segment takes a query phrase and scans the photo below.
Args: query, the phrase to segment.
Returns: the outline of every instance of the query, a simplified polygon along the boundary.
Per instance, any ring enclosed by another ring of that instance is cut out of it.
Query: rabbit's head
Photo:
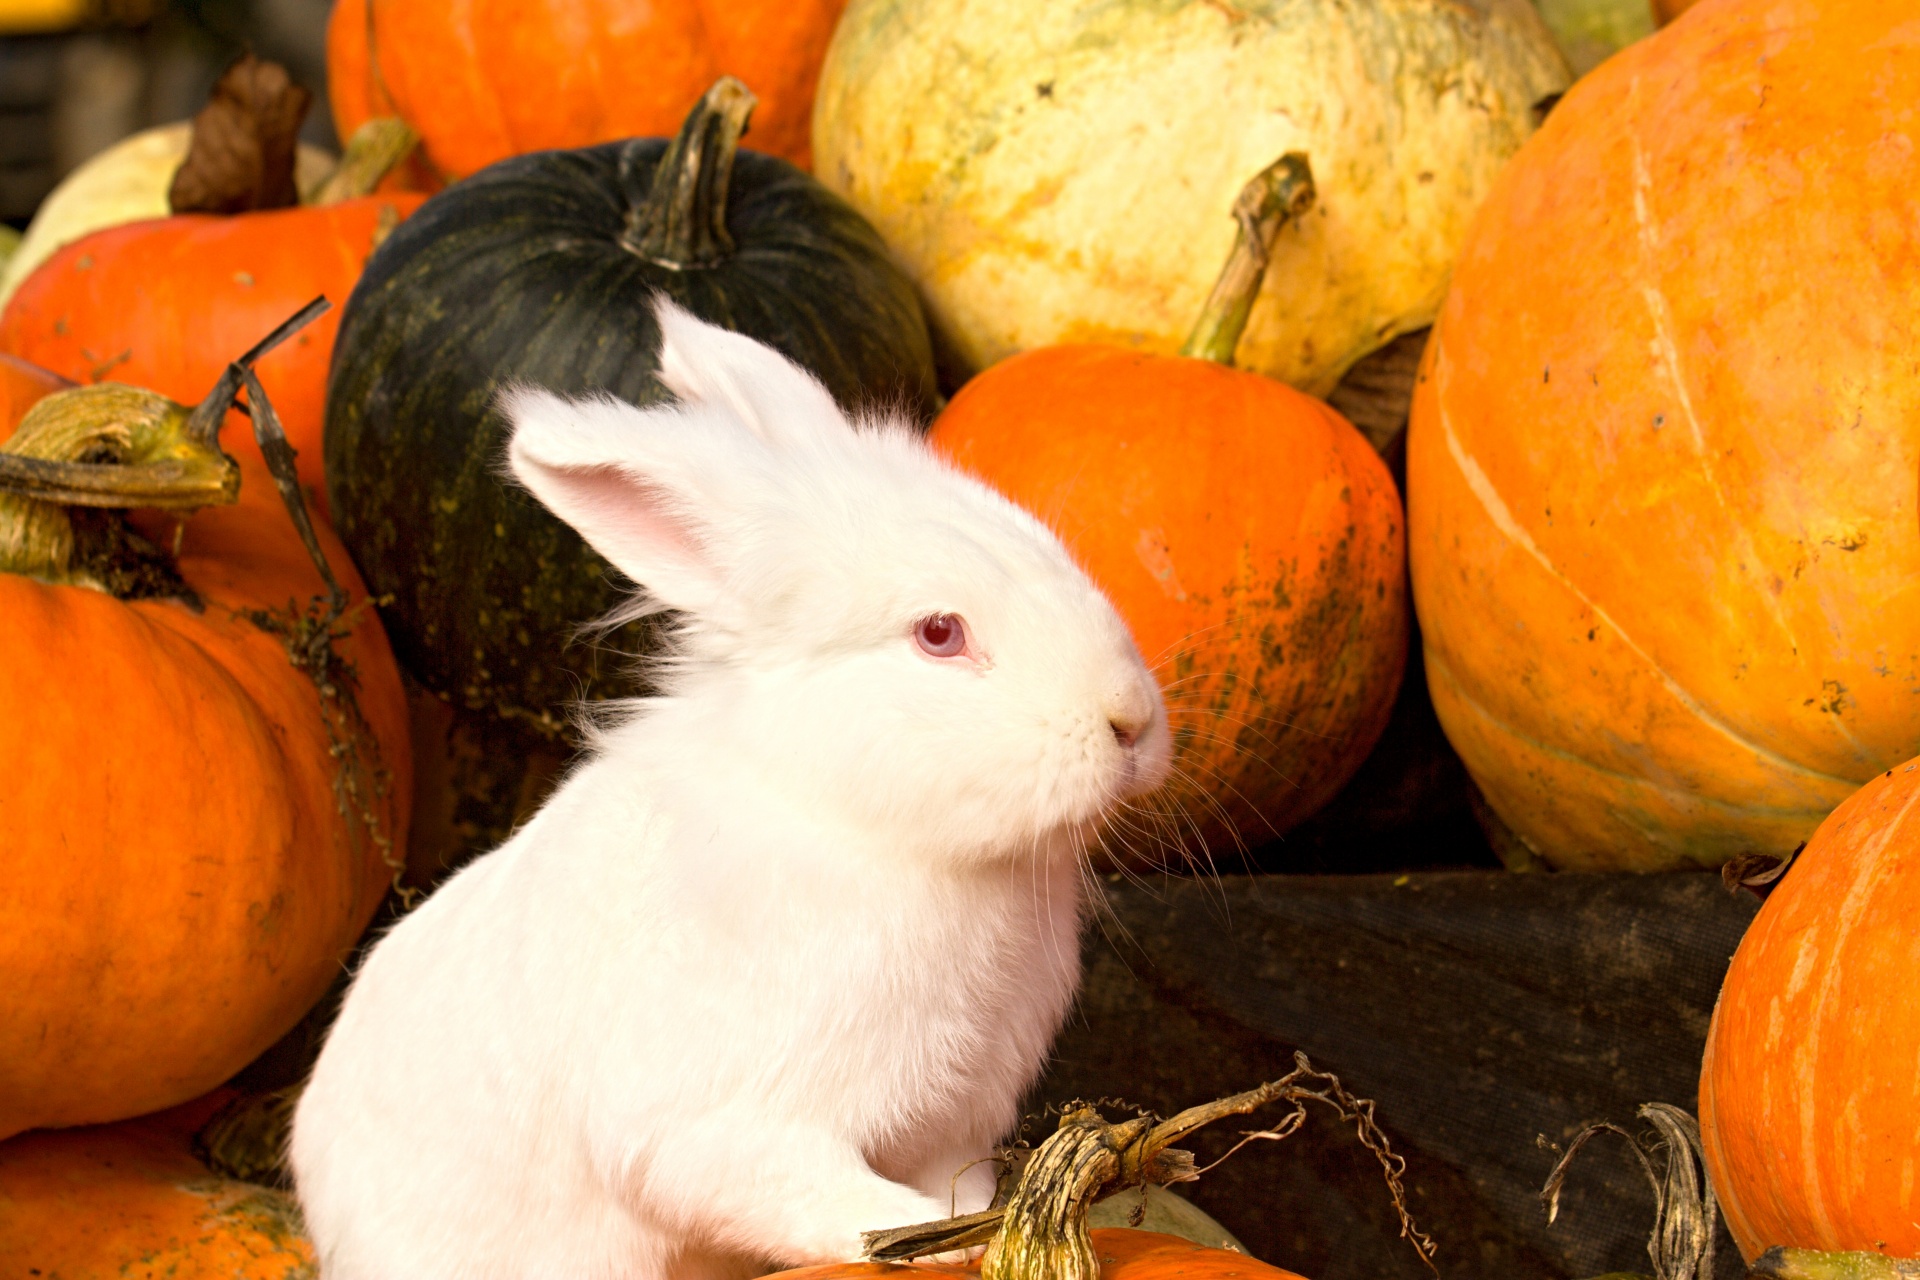
[[[655,678],[688,753],[886,839],[903,852],[970,861],[1028,857],[1075,846],[1113,806],[1160,783],[1169,767],[1170,741],[1160,694],[1123,621],[1046,527],[1003,497],[937,458],[904,420],[849,421],[818,381],[767,347],[660,303],[661,377],[678,402],[643,410],[606,397],[571,401],[525,387],[505,393],[511,474],[645,591],[639,607],[677,611],[673,651]]]

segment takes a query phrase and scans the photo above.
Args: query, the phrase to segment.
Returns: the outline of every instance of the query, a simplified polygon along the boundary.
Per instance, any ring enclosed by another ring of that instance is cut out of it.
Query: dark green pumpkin
[[[697,106],[676,140],[644,139],[511,158],[448,187],[397,228],[371,258],[345,309],[329,381],[325,457],[330,499],[342,535],[374,592],[392,598],[382,611],[400,660],[427,689],[468,707],[559,731],[568,702],[634,693],[631,655],[648,647],[641,623],[590,643],[577,639],[580,627],[609,612],[631,588],[572,531],[500,476],[505,424],[493,405],[497,388],[511,380],[573,394],[601,390],[640,406],[670,398],[655,378],[659,341],[651,300],[662,293],[698,317],[763,341],[814,373],[843,406],[906,405],[925,416],[935,392],[928,334],[915,293],[869,224],[809,175],[775,157],[735,149],[753,99],[737,81],[723,80]]]

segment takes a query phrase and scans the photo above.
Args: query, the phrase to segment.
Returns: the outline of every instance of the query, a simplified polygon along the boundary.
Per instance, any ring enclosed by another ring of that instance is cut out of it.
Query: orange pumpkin
[[[191,1136],[228,1098],[224,1091],[163,1113],[115,1125],[24,1135],[0,1144],[0,1276],[78,1280],[309,1280],[316,1272],[313,1248],[301,1235],[291,1197],[271,1189],[215,1176],[190,1153]]]
[[[176,546],[177,574],[201,601],[197,611],[175,598],[117,599],[103,591],[42,580],[58,566],[15,562],[0,578],[6,649],[0,676],[0,820],[6,832],[6,888],[0,910],[0,1138],[28,1128],[111,1121],[173,1105],[217,1086],[288,1030],[322,994],[388,888],[393,851],[404,849],[411,779],[406,704],[397,669],[372,609],[352,609],[337,626],[330,685],[338,694],[350,667],[361,726],[338,695],[324,701],[314,675],[293,665],[287,638],[268,615],[312,601],[323,583],[256,451],[238,451],[238,504],[204,508],[183,522],[151,512],[140,527],[158,547]],[[354,602],[365,595],[339,542],[321,525],[318,542]],[[13,554],[19,522],[49,507],[10,499],[0,514],[0,554]],[[9,364],[9,407],[31,398],[31,379]],[[65,394],[137,397],[142,393],[100,387]],[[15,434],[10,420],[0,422],[0,441]]]
[[[1263,376],[1229,367],[1238,327],[1205,358],[1167,357],[1093,345],[1044,348],[1007,359],[967,383],[933,426],[933,445],[1049,523],[1118,608],[1164,688],[1175,738],[1174,775],[1166,799],[1182,815],[1141,836],[1178,846],[1195,830],[1210,848],[1251,844],[1284,832],[1327,801],[1360,765],[1386,724],[1403,670],[1407,633],[1402,509],[1393,479],[1365,438],[1327,404]]]
[[[1459,259],[1415,395],[1408,449],[1410,555],[1432,693],[1443,726],[1493,808],[1539,855],[1561,868],[1650,870],[1718,864],[1741,852],[1787,853],[1860,783],[1920,750],[1920,528],[1913,517],[1920,442],[1920,232],[1910,210],[1920,179],[1920,32],[1904,6],[1877,0],[1716,0],[1617,55],[1576,85],[1497,181]]]
[[[822,59],[845,0],[504,0],[455,6],[402,0],[341,0],[330,19],[328,56],[336,125],[343,137],[388,106],[420,134],[425,161],[446,178],[460,178],[507,156],[538,150],[578,147],[635,136],[673,136],[690,104],[724,73],[744,81],[761,101],[745,145],[809,167],[812,101]]]
[[[311,499],[325,512],[322,440],[326,380],[342,307],[373,248],[425,197],[406,194],[359,198],[335,204],[223,216],[191,214],[112,227],[65,246],[23,282],[0,315],[0,349],[82,383],[109,379],[149,388],[192,404],[219,378],[228,360],[313,297],[323,294],[336,304],[333,310],[259,361],[259,375],[281,415]],[[254,448],[246,425],[235,419],[228,446],[241,454]]]
[[[1920,950],[1920,761],[1911,761],[1869,782],[1828,817],[1765,903],[1734,955],[1711,1024],[1700,1084],[1700,1120],[1708,1168],[1732,1235],[1748,1260],[1772,1246],[1920,1257],[1920,1011],[1912,995]]]
[[[1094,1228],[1091,1233],[1094,1250],[1100,1262],[1100,1280],[1303,1280],[1296,1273],[1266,1264],[1242,1253],[1199,1245],[1176,1236],[1125,1228]],[[920,1280],[949,1276],[978,1280],[980,1267],[933,1263],[889,1263],[865,1262],[808,1267],[775,1273],[766,1280]]]

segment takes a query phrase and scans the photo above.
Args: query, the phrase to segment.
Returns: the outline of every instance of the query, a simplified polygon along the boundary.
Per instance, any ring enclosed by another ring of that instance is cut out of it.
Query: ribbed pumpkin
[[[73,526],[71,556],[56,535],[70,526],[61,506],[0,495],[0,605],[6,651],[0,673],[0,829],[5,831],[5,887],[0,907],[0,1138],[27,1128],[111,1121],[179,1103],[217,1086],[288,1030],[323,992],[388,888],[388,850],[404,850],[411,779],[406,708],[398,673],[372,609],[358,607],[338,623],[334,643],[290,649],[297,610],[322,591],[322,581],[255,449],[232,462],[209,449],[208,483],[180,504],[239,500],[176,519],[156,512],[138,523],[198,600],[198,607],[163,594],[125,600],[76,582],[101,579],[79,553],[86,536],[121,528],[100,512]],[[51,379],[9,363],[3,380],[10,415],[34,404],[22,425],[0,419],[0,451],[38,456],[51,468],[105,451],[148,450],[159,474],[192,470],[176,431],[186,412],[141,389],[100,385],[40,398]],[[354,601],[365,600],[346,555],[323,525],[318,541]],[[132,439],[89,427],[104,402],[114,422],[135,424]],[[136,474],[141,468],[102,464],[82,471]],[[348,682],[364,726],[348,710]],[[153,494],[120,505],[159,505]]]
[[[312,1246],[300,1235],[299,1214],[291,1197],[281,1191],[215,1176],[191,1154],[191,1135],[230,1096],[223,1091],[162,1113],[114,1125],[22,1135],[0,1145],[0,1276],[54,1280],[125,1280],[130,1277],[176,1280],[312,1280],[317,1268]]]
[[[935,423],[933,444],[1049,523],[1118,608],[1162,685],[1175,735],[1174,779],[1154,802],[1167,816],[1118,831],[1111,847],[1139,856],[1189,844],[1192,833],[1215,852],[1256,844],[1284,832],[1325,803],[1359,767],[1387,722],[1403,669],[1407,638],[1403,513],[1392,476],[1365,438],[1328,405],[1269,378],[1230,367],[1235,343],[1262,276],[1242,265],[1241,252],[1273,247],[1290,198],[1311,197],[1311,178],[1288,158],[1261,175],[1242,197],[1267,220],[1258,237],[1245,234],[1188,349],[1199,358],[1156,356],[1103,345],[1062,345],[1015,356],[969,381]]]
[[[457,5],[406,0],[339,0],[329,23],[328,60],[334,115],[342,137],[388,107],[420,132],[427,165],[447,179],[464,177],[510,155],[672,133],[689,103],[722,73],[744,80],[765,103],[748,146],[807,167],[810,157],[809,122],[820,63],[845,0],[505,0]]]
[[[911,288],[869,226],[821,185],[782,160],[734,150],[753,98],[737,81],[722,80],[696,107],[676,141],[649,139],[508,159],[438,194],[378,250],[348,304],[330,387],[326,469],[343,536],[376,591],[394,597],[384,614],[403,663],[431,692],[510,718],[555,727],[571,700],[632,692],[627,659],[615,651],[642,641],[630,631],[599,645],[574,643],[578,630],[625,599],[608,566],[568,527],[497,476],[505,423],[493,407],[494,390],[513,379],[572,393],[603,391],[644,406],[667,396],[654,377],[659,344],[652,300],[662,294],[704,319],[768,343],[814,373],[843,404],[929,404],[934,388],[926,329]]]
[[[1169,356],[1178,350],[1232,239],[1220,217],[1249,175],[1289,150],[1311,154],[1322,201],[1279,255],[1239,353],[1243,366],[1325,395],[1352,363],[1397,335],[1429,323],[1468,220],[1499,168],[1536,126],[1535,103],[1567,86],[1568,69],[1529,0],[1263,0],[1172,4],[1151,0],[852,0],[835,35],[821,78],[814,124],[815,171],[875,224],[921,288],[959,372],[977,371],[1012,353],[1048,344],[1096,341]]]
[[[1650,870],[1720,863],[1739,852],[1787,853],[1863,781],[1920,751],[1920,529],[1913,518],[1920,444],[1920,234],[1910,208],[1920,181],[1920,31],[1901,7],[1872,0],[1715,0],[1606,63],[1570,92],[1496,185],[1465,247],[1416,392],[1409,440],[1410,554],[1430,684],[1442,724],[1495,811],[1541,855],[1562,868]]]
[[[1732,1235],[1749,1261],[1772,1245],[1920,1257],[1920,1008],[1912,996],[1920,949],[1920,762],[1910,761],[1868,783],[1828,817],[1765,903],[1735,953],[1714,1014],[1700,1084],[1700,1120],[1709,1170]]]

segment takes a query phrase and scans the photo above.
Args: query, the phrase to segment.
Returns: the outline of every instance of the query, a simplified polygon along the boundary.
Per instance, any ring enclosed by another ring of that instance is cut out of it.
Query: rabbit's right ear
[[[727,574],[720,561],[718,532],[702,513],[709,509],[698,490],[698,469],[669,449],[648,448],[661,440],[658,415],[609,399],[569,401],[542,390],[512,387],[501,394],[501,406],[514,426],[507,451],[511,474],[605,558],[667,607],[700,615],[713,610]]]

